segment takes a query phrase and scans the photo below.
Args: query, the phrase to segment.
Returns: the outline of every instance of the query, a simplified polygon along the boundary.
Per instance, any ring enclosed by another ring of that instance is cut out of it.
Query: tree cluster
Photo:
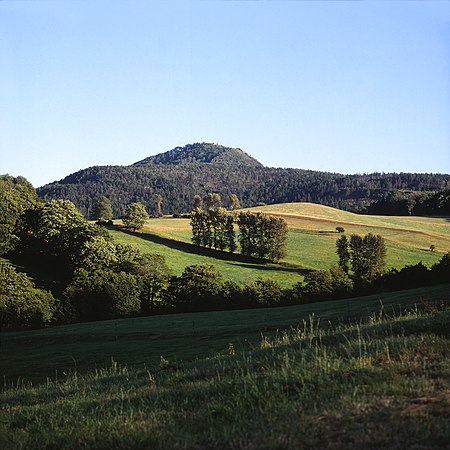
[[[430,193],[414,192],[392,191],[388,193],[381,199],[369,205],[366,211],[370,214],[403,216],[408,215],[435,215],[450,216],[450,189]]]
[[[362,237],[352,233],[349,240],[346,235],[340,236],[336,242],[336,249],[339,259],[339,266],[345,273],[349,273],[349,268],[351,267],[355,281],[359,286],[370,282],[383,273],[385,265],[386,249],[385,239],[381,236],[370,233]]]
[[[6,196],[9,204],[26,205],[16,209],[17,213],[14,220],[9,223],[9,233],[15,237],[15,247],[13,253],[10,245],[8,256],[20,261],[33,271],[41,287],[46,286],[52,290],[57,300],[48,292],[37,287],[25,274],[18,272],[9,264],[0,265],[0,325],[10,327],[41,326],[51,321],[59,323],[132,316],[151,313],[154,305],[167,282],[170,272],[163,256],[143,253],[130,245],[114,244],[106,229],[87,222],[72,202],[64,200],[36,201],[27,201],[34,196],[29,193],[30,185],[19,179],[19,184],[7,177],[6,183],[12,184],[13,194]],[[141,211],[140,205],[130,205],[130,226],[138,228],[141,224],[135,221],[132,212]],[[107,209],[99,206],[108,204],[103,198],[98,200],[99,209],[104,211],[97,217],[108,218]],[[9,211],[2,202],[2,211]]]
[[[194,210],[191,214],[192,242],[196,245],[217,249],[222,251],[227,250],[233,253],[236,249],[234,225],[234,217],[223,208],[219,208],[206,211],[200,210]]]
[[[267,259],[275,262],[286,256],[286,245],[288,229],[285,220],[279,217],[271,216],[261,213],[240,212],[238,216],[237,221],[239,228],[239,242],[242,255],[255,256],[261,259]]]
[[[239,228],[239,237],[240,251],[243,255],[256,257],[260,259],[267,259],[271,261],[278,261],[286,255],[287,225],[284,219],[259,213],[244,212],[236,213],[235,208],[240,204],[236,195],[230,196],[232,202],[231,207],[234,212],[230,213],[220,206],[221,200],[219,195],[210,193],[202,199],[198,194],[194,199],[194,209],[191,214],[192,242],[196,245],[222,250],[228,250],[233,252],[237,249],[234,225],[235,221]]]

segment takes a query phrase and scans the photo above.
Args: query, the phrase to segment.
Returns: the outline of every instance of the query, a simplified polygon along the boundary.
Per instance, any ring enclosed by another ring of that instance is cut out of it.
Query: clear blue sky
[[[36,187],[92,165],[129,164],[180,145],[203,141],[241,148],[266,165],[352,173],[380,171],[450,173],[450,2],[311,2],[251,1],[247,2],[91,0],[0,1],[0,172],[26,176]]]

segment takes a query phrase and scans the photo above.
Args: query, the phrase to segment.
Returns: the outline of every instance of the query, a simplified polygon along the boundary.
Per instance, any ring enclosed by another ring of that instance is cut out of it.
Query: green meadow
[[[436,287],[355,299],[281,308],[187,314],[79,324],[26,332],[3,333],[0,350],[3,385],[0,394],[0,448],[5,449],[150,449],[275,449],[296,448],[369,449],[445,449],[450,439],[448,416],[450,404],[450,284]]]
[[[440,301],[450,301],[450,285],[436,286],[356,298],[285,307],[196,313],[187,313],[83,323],[23,332],[5,332],[1,334],[0,359],[0,372],[5,380],[42,381],[48,377],[55,378],[74,372],[84,372],[109,365],[112,359],[128,366],[156,368],[162,356],[174,361],[191,361],[225,351],[231,342],[236,349],[248,348],[259,343],[262,332],[272,335],[300,324],[312,316],[323,323],[365,317],[380,309],[391,314],[416,306],[425,307]]]
[[[29,331],[0,331],[0,448],[6,450],[29,449],[278,449],[294,448],[305,449],[443,449],[450,443],[450,284],[348,299],[274,308],[177,314],[74,324]],[[430,267],[450,249],[450,220],[440,218],[361,216],[322,206],[303,203],[253,208],[284,217],[289,225],[287,258],[275,265],[229,253],[192,246],[189,219],[149,219],[141,232],[131,234],[117,224],[111,232],[115,241],[132,244],[143,251],[164,255],[174,274],[180,274],[188,264],[213,264],[226,278],[245,283],[258,276],[271,277],[287,288],[301,279],[306,270],[327,269],[338,262],[335,253],[336,227],[342,226],[348,234],[380,233],[388,243],[387,267],[400,267],[422,261]],[[434,253],[428,248],[433,244],[437,247]]]
[[[421,261],[428,267],[439,261],[443,254],[450,251],[450,219],[444,218],[369,216],[351,213],[320,205],[305,203],[271,205],[249,209],[279,216],[286,219],[289,228],[287,248],[287,257],[278,264],[272,264],[244,258],[229,253],[198,247],[191,244],[191,231],[189,219],[162,218],[148,220],[142,232],[132,234],[116,229],[111,232],[116,242],[126,242],[138,247],[145,252],[155,252],[164,255],[174,274],[180,274],[186,265],[197,264],[213,264],[226,278],[242,283],[248,282],[258,276],[275,279],[286,288],[301,280],[305,271],[327,269],[336,264],[335,242],[338,236],[335,227],[342,226],[348,235],[354,233],[363,235],[369,233],[380,234],[386,239],[387,251],[386,267],[401,268],[406,265],[415,264]],[[430,245],[436,245],[436,252],[430,251]]]

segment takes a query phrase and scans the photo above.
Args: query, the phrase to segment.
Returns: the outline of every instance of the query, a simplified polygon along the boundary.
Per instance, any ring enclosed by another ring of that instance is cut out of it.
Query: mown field
[[[271,205],[250,209],[280,216],[286,219],[289,227],[287,257],[279,264],[271,264],[252,261],[227,253],[197,247],[191,244],[191,230],[188,219],[176,219],[170,218],[150,219],[140,233],[131,234],[116,230],[111,231],[115,240],[129,243],[138,247],[145,252],[156,252],[164,255],[175,274],[180,274],[188,264],[212,264],[227,278],[243,283],[247,282],[258,276],[273,278],[287,287],[301,280],[302,274],[309,270],[327,269],[336,264],[335,242],[338,236],[335,228],[342,225],[348,234],[356,233],[362,235],[369,233],[380,234],[387,240],[387,268],[393,267],[398,268],[423,261],[426,265],[430,266],[438,261],[444,253],[450,251],[450,219],[443,218],[369,216],[350,213],[325,206],[307,203],[293,203],[287,204]],[[436,246],[436,252],[429,251],[432,244]]]
[[[343,449],[437,449],[448,448],[450,429],[448,418],[450,407],[450,285],[348,300],[282,308],[175,315],[80,324],[26,332],[2,333],[1,372],[5,374],[0,399],[0,449],[90,448],[141,449],[249,449],[320,448]],[[351,322],[339,320],[349,314],[353,317]]]

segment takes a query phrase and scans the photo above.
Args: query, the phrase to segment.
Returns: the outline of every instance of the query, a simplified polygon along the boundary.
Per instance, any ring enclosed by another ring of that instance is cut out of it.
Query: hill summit
[[[201,163],[212,164],[216,163],[232,165],[259,167],[263,167],[262,164],[239,148],[232,148],[213,143],[196,143],[186,145],[182,147],[178,147],[163,153],[148,157],[131,165],[134,166],[163,165],[177,165],[193,163]]]

